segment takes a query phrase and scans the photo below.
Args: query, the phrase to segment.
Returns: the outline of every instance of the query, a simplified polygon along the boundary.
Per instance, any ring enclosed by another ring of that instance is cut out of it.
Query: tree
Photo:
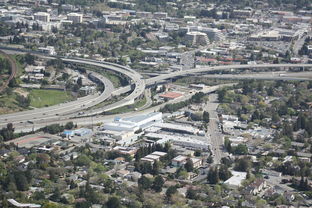
[[[80,76],[77,80],[77,84],[80,88],[82,85],[82,78]]]
[[[231,140],[230,142],[229,138],[226,137],[224,140],[224,146],[227,151],[231,153],[232,148],[231,147]]]
[[[139,188],[146,190],[150,188],[152,184],[151,180],[148,178],[144,176],[143,175],[140,179],[139,177],[138,184]]]
[[[194,189],[190,188],[188,190],[187,188],[186,197],[186,198],[195,200],[199,198],[198,197],[197,193]]]
[[[209,123],[210,117],[209,112],[205,111],[204,111],[203,116],[203,120],[205,123]]]
[[[19,191],[27,191],[29,187],[29,185],[26,177],[24,173],[25,172],[19,171],[18,171],[14,173],[14,177],[16,186]]]
[[[217,184],[219,182],[219,178],[218,169],[213,167],[212,166],[209,170],[208,174],[207,179],[210,184]]]
[[[184,166],[187,172],[192,172],[194,169],[194,165],[191,159],[188,159]]]
[[[108,201],[106,202],[106,206],[109,208],[119,208],[123,207],[121,205],[120,199],[115,196],[111,196],[113,197],[110,197]]]
[[[163,185],[165,181],[164,180],[161,176],[157,175],[154,180],[153,182],[152,189],[156,191],[157,192],[161,192],[162,190]]]
[[[50,197],[50,200],[57,202],[59,202],[61,198],[61,193],[59,189],[60,188],[56,188],[53,193]]]
[[[238,171],[242,171],[245,172],[251,168],[251,163],[249,158],[247,157],[242,158],[238,159],[235,163],[234,170]]]
[[[234,152],[235,154],[242,155],[246,155],[248,153],[248,149],[246,145],[244,144],[239,144],[236,148],[235,146]]]
[[[175,194],[176,192],[177,194],[177,187],[175,186],[171,186],[167,189],[166,194],[167,198],[171,198],[171,196]]]
[[[25,62],[29,65],[33,65],[35,62],[35,56],[34,56],[29,53],[28,52],[25,56]]]
[[[74,128],[74,124],[71,120],[69,123],[68,121],[65,125],[65,129],[73,129]]]
[[[159,172],[160,167],[159,166],[159,162],[157,161],[155,161],[153,165],[153,167],[152,171],[153,175],[157,175]]]
[[[225,181],[230,178],[232,174],[231,173],[228,169],[228,167],[224,165],[221,165],[219,168],[219,178],[224,181]]]

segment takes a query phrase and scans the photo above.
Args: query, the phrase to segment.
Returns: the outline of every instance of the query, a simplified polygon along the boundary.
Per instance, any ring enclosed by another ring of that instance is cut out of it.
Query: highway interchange
[[[116,89],[113,86],[110,80],[94,72],[92,72],[103,84],[105,87],[103,92],[101,93],[80,98],[78,100],[49,107],[9,114],[1,115],[0,120],[0,127],[4,126],[8,123],[13,123],[16,129],[25,130],[32,128],[39,128],[52,123],[63,123],[70,120],[76,123],[82,124],[87,124],[104,121],[108,119],[111,120],[114,116],[99,116],[99,114],[108,111],[127,105],[132,104],[143,94],[146,88],[167,79],[189,75],[194,75],[212,71],[222,71],[240,69],[276,68],[283,69],[294,67],[312,67],[312,64],[268,64],[246,65],[231,65],[207,67],[203,67],[164,74],[153,77],[145,80],[139,73],[134,70],[127,67],[116,64],[87,59],[67,58],[60,58],[66,63],[71,63],[95,66],[107,70],[111,70],[123,74],[131,80],[130,85]],[[216,75],[204,75],[211,78],[248,79],[294,80],[311,80],[310,76],[311,76],[310,72],[301,72],[301,75],[294,73],[289,74],[285,72],[282,73],[268,72],[256,74],[244,74],[234,75],[230,74]],[[113,95],[117,96],[128,92],[132,92],[130,94],[115,103],[93,110],[86,110],[96,105],[108,99]],[[78,118],[78,112],[82,111],[84,111],[84,118]],[[158,109],[153,108],[149,108],[149,111],[154,111]],[[143,112],[135,112],[136,114]],[[12,48],[9,52],[12,53]],[[21,52],[19,51],[13,51],[14,52]],[[92,119],[86,117],[92,117]]]

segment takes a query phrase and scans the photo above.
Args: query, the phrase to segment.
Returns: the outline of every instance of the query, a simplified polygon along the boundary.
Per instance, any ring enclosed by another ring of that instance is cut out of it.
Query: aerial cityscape
[[[204,207],[237,208],[279,208],[312,207],[312,0],[80,0],[0,0],[0,208],[200,208]]]

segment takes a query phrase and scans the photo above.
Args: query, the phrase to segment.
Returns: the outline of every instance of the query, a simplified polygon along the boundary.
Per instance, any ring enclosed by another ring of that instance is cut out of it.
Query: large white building
[[[221,41],[225,39],[225,37],[221,30],[220,30],[216,28],[212,28],[200,26],[187,26],[189,27],[185,28],[188,32],[201,32],[207,34],[207,35],[210,40],[217,41]]]
[[[70,13],[67,15],[67,19],[72,21],[74,24],[81,23],[83,22],[83,14],[75,13]]]
[[[45,12],[38,12],[34,14],[34,20],[37,21],[46,22],[50,22],[50,14]]]
[[[196,150],[199,149],[203,150],[207,150],[209,149],[211,145],[206,142],[193,138],[189,137],[172,135],[167,134],[155,133],[149,133],[144,135],[148,138],[154,139],[158,139],[156,143],[163,144],[170,142],[174,144],[175,145],[184,147],[188,149]]]
[[[192,45],[207,45],[209,44],[209,40],[207,34],[202,32],[194,31],[190,32],[189,31],[186,35],[186,40]]]
[[[115,118],[115,122],[105,123],[102,127],[102,129],[106,130],[117,131],[136,131],[140,129],[144,129],[149,127],[157,123],[161,123],[162,121],[162,113],[158,112],[154,112],[148,114],[142,115],[126,118]]]

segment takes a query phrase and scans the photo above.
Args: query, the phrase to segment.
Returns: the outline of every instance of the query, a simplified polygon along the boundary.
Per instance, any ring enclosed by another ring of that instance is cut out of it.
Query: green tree
[[[171,196],[175,194],[176,192],[177,194],[177,187],[175,186],[171,186],[166,190],[166,194],[167,198],[171,198]]]
[[[203,120],[205,123],[209,123],[210,117],[209,112],[205,111],[203,113]]]
[[[234,170],[238,171],[242,171],[244,172],[248,171],[251,167],[251,163],[249,158],[247,157],[242,158],[238,159],[235,163]]]
[[[230,142],[229,138],[226,137],[224,140],[224,146],[227,151],[231,153],[232,150],[231,145],[231,140]]]
[[[248,154],[248,149],[246,145],[244,144],[239,144],[236,148],[235,146],[234,152],[235,154],[240,155],[244,155]]]
[[[61,198],[61,193],[59,189],[60,188],[55,188],[54,192],[53,193],[50,197],[50,201],[51,200],[55,202],[59,202]]]
[[[195,200],[198,199],[197,191],[193,190],[195,189],[189,188],[188,187],[186,194],[186,198]]]
[[[188,172],[192,172],[194,169],[194,165],[191,159],[188,159],[184,166],[185,170]]]
[[[108,201],[106,203],[106,207],[109,208],[119,208],[123,207],[121,205],[120,199],[115,196],[111,196],[113,197],[110,197]]]
[[[225,181],[230,178],[232,174],[231,173],[228,169],[229,168],[225,165],[221,165],[219,168],[219,178],[224,181]]]
[[[143,175],[140,179],[139,177],[138,184],[139,188],[146,190],[150,188],[151,188],[152,183],[150,179],[144,176]]]
[[[154,180],[152,185],[152,189],[156,191],[156,192],[160,192],[162,191],[162,187],[163,187],[165,181],[164,180],[160,175],[157,175]]]
[[[219,176],[218,169],[213,167],[211,167],[208,172],[208,174],[207,179],[210,184],[217,184],[219,181]]]
[[[29,65],[33,65],[35,62],[35,56],[34,56],[29,53],[28,52],[25,56],[25,62]]]
[[[65,129],[73,129],[74,128],[74,124],[71,120],[69,123],[68,121],[65,125]]]

